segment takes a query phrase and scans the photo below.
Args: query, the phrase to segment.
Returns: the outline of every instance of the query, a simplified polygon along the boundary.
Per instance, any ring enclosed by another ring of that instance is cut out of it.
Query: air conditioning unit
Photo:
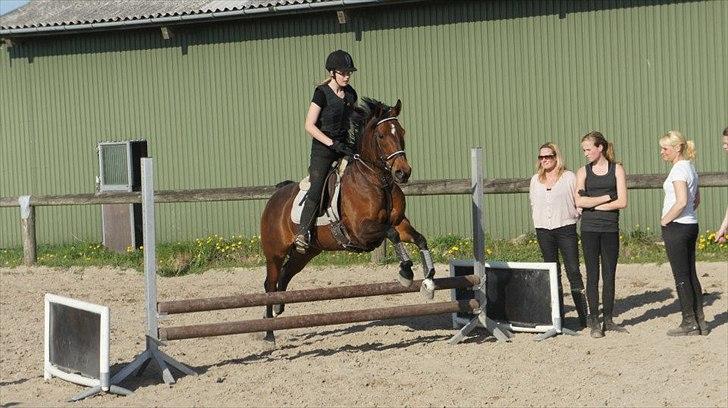
[[[141,190],[141,157],[147,157],[147,140],[135,140],[133,141],[109,142],[98,142],[99,171],[98,188],[99,192],[129,192]],[[130,248],[139,248],[143,243],[142,228],[142,211],[141,204],[102,204],[102,242],[105,247],[116,252],[123,252]]]

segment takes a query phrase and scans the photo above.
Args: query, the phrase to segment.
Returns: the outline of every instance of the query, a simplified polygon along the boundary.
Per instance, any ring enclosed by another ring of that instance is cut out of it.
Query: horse
[[[361,103],[355,107],[351,120],[351,133],[355,134],[356,154],[345,169],[340,180],[339,233],[330,225],[314,226],[312,230],[309,249],[302,255],[292,247],[297,226],[291,219],[290,215],[295,198],[299,192],[299,184],[291,181],[282,182],[267,202],[261,217],[261,246],[266,259],[266,275],[264,287],[266,293],[286,290],[292,278],[304,268],[306,264],[323,251],[340,251],[371,252],[387,238],[394,244],[395,252],[400,261],[399,282],[408,288],[413,282],[412,262],[402,242],[414,243],[419,249],[423,267],[424,280],[420,291],[425,298],[432,299],[434,295],[434,267],[426,239],[414,228],[405,214],[405,196],[398,184],[407,184],[412,171],[405,152],[404,130],[398,118],[403,104],[399,99],[393,108],[373,99],[363,98]],[[266,305],[265,318],[272,318],[284,312],[284,304]],[[276,340],[270,330],[265,336],[266,340]]]

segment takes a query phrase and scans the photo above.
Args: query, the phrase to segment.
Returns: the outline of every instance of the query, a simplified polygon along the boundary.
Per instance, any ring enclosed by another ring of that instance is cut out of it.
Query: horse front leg
[[[397,234],[401,241],[413,243],[418,247],[422,263],[424,280],[421,289],[421,293],[426,297],[430,299],[434,298],[434,283],[432,279],[435,274],[434,263],[425,237],[414,228],[405,216],[400,223],[395,226]]]
[[[400,239],[399,233],[397,231],[394,227],[390,227],[386,233],[387,237],[393,244],[395,253],[400,261],[400,269],[398,277],[398,280],[402,286],[407,287],[412,286],[414,274],[412,268],[413,262],[412,262],[406,249]]]

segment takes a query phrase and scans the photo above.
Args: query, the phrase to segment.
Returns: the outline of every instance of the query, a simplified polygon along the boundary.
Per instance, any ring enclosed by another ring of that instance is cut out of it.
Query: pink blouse
[[[566,169],[557,182],[549,189],[542,183],[538,180],[538,173],[531,178],[529,192],[529,196],[532,212],[533,223],[535,228],[541,228],[551,230],[576,223],[580,215],[580,211],[576,207],[574,199],[574,192],[576,181],[576,177],[574,173]]]

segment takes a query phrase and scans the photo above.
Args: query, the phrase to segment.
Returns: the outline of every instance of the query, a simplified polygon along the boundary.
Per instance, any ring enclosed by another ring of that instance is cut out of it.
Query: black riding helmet
[[[354,65],[353,60],[350,54],[342,50],[336,50],[327,56],[325,67],[327,71],[346,71],[353,72],[357,70]]]

